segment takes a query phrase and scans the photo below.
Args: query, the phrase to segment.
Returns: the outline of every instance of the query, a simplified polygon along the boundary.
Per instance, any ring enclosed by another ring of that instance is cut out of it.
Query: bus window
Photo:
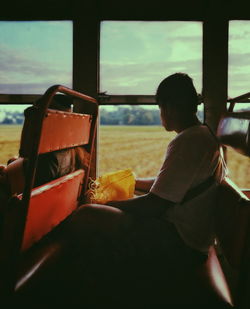
[[[0,150],[1,148],[0,157],[0,164],[6,164],[9,159],[14,156],[17,156],[19,149],[21,132],[24,118],[23,113],[24,109],[29,105],[0,105]]]
[[[228,78],[228,91],[229,97],[233,98],[250,91],[249,86],[249,81],[250,65],[249,61],[250,45],[250,21],[243,21],[238,20],[236,21],[229,21],[229,55]]]
[[[122,21],[105,21],[101,23],[100,44],[100,91],[110,94],[137,94],[150,95],[155,94],[156,88],[161,80],[165,77],[176,72],[184,72],[189,74],[193,79],[197,92],[201,92],[202,86],[202,22],[196,22],[171,21],[165,22]]]
[[[229,147],[227,149],[227,164],[229,172],[229,176],[240,188],[245,189],[249,189],[250,187],[250,181],[248,176],[248,172],[250,169],[250,158],[242,155],[233,150]]]
[[[0,23],[1,51],[0,63],[1,71],[0,93],[5,94],[43,94],[47,88],[54,84],[61,84],[72,88],[72,21],[32,21],[28,22],[2,21]]]
[[[0,21],[1,50],[0,65],[1,69],[0,86],[0,94],[17,94],[21,95],[30,94],[43,94],[52,84],[62,84],[72,88],[72,41],[73,37],[72,32],[72,21]],[[18,154],[19,145],[23,119],[23,111],[29,105],[6,105],[0,104],[0,124],[1,128],[0,135],[1,154],[0,155],[0,163],[4,165],[9,158]]]
[[[249,84],[250,65],[249,63],[250,41],[250,21],[242,21],[238,20],[236,21],[230,21],[229,26],[229,57],[228,80],[228,93],[231,98],[241,95],[250,91]],[[250,160],[249,158],[237,153],[228,146],[227,155],[227,162],[231,179],[241,188],[250,188],[250,180],[247,176],[247,172],[250,168]],[[234,109],[235,112],[240,111],[250,111],[250,103],[236,103]]]
[[[175,72],[184,72],[189,74],[193,79],[197,92],[201,94],[202,84],[202,22],[169,21],[165,22],[147,21],[105,21],[101,23],[100,42],[100,93],[105,93],[111,97],[117,95],[124,98],[123,104],[135,103],[143,105],[123,106],[101,106],[100,111],[99,150],[98,154],[99,164],[99,175],[119,169],[132,168],[138,177],[148,177],[155,176],[161,166],[167,145],[176,133],[167,133],[161,126],[158,106],[144,105],[143,98],[134,102],[127,102],[125,95],[144,96],[154,96],[158,85],[163,78]],[[202,107],[198,107],[202,122],[204,117]]]
[[[151,177],[156,175],[163,161],[166,147],[169,142],[175,135],[175,133],[167,133],[161,125],[159,114],[159,110],[157,106],[110,106],[100,107],[99,149],[98,157],[99,161],[98,175],[101,175],[105,173],[121,169],[132,168],[138,177]]]
[[[100,106],[100,122],[99,133],[98,156],[99,161],[98,170],[99,175],[121,169],[132,168],[138,177],[152,177],[156,175],[160,168],[163,161],[168,143],[175,137],[176,132],[167,132],[161,125],[158,106],[148,106],[144,105],[136,106],[116,106]],[[200,106],[197,114],[201,121],[203,120],[203,110]]]
[[[245,189],[249,189],[250,187],[250,179],[248,179],[247,174],[248,176],[247,171],[249,171],[250,169],[250,158],[243,155],[242,155],[229,147],[227,147],[227,153],[226,155],[228,168],[229,170],[229,176],[240,188]],[[250,112],[250,104],[248,103],[236,103],[234,109],[235,112],[246,111]]]

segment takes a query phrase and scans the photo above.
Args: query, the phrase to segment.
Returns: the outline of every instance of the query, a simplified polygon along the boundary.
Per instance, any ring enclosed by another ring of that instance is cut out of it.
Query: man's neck
[[[180,120],[176,127],[175,131],[178,133],[179,133],[190,127],[198,125],[201,125],[201,123],[195,114],[188,117],[185,116],[184,118]]]

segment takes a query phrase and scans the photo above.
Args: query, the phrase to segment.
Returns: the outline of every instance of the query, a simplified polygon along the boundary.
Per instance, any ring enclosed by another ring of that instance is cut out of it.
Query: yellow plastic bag
[[[114,172],[107,173],[99,177],[94,181],[90,182],[90,188],[87,193],[88,198],[90,199],[91,203],[95,203],[104,204],[112,200],[124,200],[133,197],[135,188],[135,176],[131,169],[127,169],[123,170],[119,170]]]

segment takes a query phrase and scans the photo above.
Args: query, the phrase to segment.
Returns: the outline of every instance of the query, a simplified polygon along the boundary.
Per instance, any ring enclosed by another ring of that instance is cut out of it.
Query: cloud
[[[131,22],[125,21],[121,22],[113,21],[109,21],[102,24],[101,39],[101,61],[109,61],[114,63],[118,63],[122,61],[127,64],[132,63],[142,63],[154,61],[154,59],[158,59],[158,61],[165,61],[169,59],[174,60],[183,58],[183,54],[187,58],[191,58],[197,55],[199,57],[202,52],[201,46],[202,44],[202,30],[201,23],[193,22]]]
[[[229,56],[229,70],[234,67],[239,67],[250,66],[250,52],[248,53],[230,53]]]
[[[234,97],[249,92],[250,66],[250,53],[230,53],[229,56],[229,60],[228,81],[228,93],[230,97]]]
[[[101,59],[101,90],[112,94],[153,94],[160,80],[169,74],[179,71],[187,72],[194,80],[197,90],[200,91],[202,86],[202,62],[201,64],[202,51],[201,47],[202,41],[202,28],[201,23],[179,22],[114,22],[104,22],[105,26],[103,33],[105,36],[105,50]],[[235,21],[230,22],[229,57],[229,95],[235,96],[243,93],[249,91],[248,84],[250,68],[250,54],[249,39],[250,35],[249,22]],[[123,41],[122,49],[123,57],[127,53],[130,57],[119,58],[119,45],[116,41],[116,37]],[[130,44],[124,44],[128,36]]]
[[[47,81],[49,82],[39,83],[40,82],[34,83],[4,83],[6,84],[1,83],[0,86],[0,93],[5,94],[42,94],[50,87],[56,84],[58,84],[56,81],[52,82]],[[64,86],[71,87],[71,84],[63,83]]]
[[[201,89],[201,73],[202,69],[201,65],[202,49],[202,24],[197,22],[124,22],[109,21],[102,23],[101,42],[101,50],[100,81],[101,91],[106,91],[113,94],[154,94],[157,86],[161,79],[170,74],[179,71],[186,72],[192,76],[199,89]]]
[[[1,49],[0,61],[1,63],[1,71],[15,72],[19,72],[23,74],[40,75],[48,75],[60,72],[60,73],[64,71],[63,70],[59,68],[49,66],[45,59],[41,59],[41,61],[37,60],[29,59],[28,55],[26,57],[21,54],[20,55],[16,53],[7,51],[3,49]]]
[[[166,62],[158,62],[139,64],[132,64],[126,65],[122,63],[118,64],[106,63],[101,63],[101,91],[106,91],[111,94],[153,94],[159,82],[168,75],[177,72],[186,72],[193,78],[200,91],[201,85],[201,59],[193,59],[193,60]]]
[[[42,57],[38,60],[33,59],[29,54],[25,54],[23,50],[20,51],[9,49],[5,46],[0,46],[1,51],[0,58],[0,72],[1,70],[0,81],[1,85],[0,90],[1,92],[10,93],[22,93],[23,89],[29,90],[27,85],[33,89],[26,93],[41,93],[44,85],[59,84],[70,85],[71,87],[72,81],[72,76],[71,67],[64,66],[60,66],[55,63],[51,63],[47,60],[42,58]]]
[[[235,97],[241,95],[250,91],[249,86],[249,72],[243,72],[239,73],[229,74],[228,81],[228,95],[231,97]]]
[[[202,64],[201,60],[202,54],[201,46],[202,42],[202,24],[198,22],[148,22],[106,21],[102,23],[101,42],[101,72],[100,79],[101,91],[106,91],[111,94],[154,94],[158,83],[167,75],[180,71],[188,73],[194,80],[197,91],[201,91],[202,83]],[[71,54],[59,48],[47,48],[39,49],[34,38],[34,45],[25,45],[21,48],[11,48],[6,45],[0,44],[1,51],[0,56],[0,93],[42,93],[50,86],[54,84],[61,84],[72,87],[72,75]],[[229,43],[232,47],[229,54],[229,95],[234,96],[249,91],[250,54],[249,39],[250,35],[249,22],[231,21],[230,26],[230,38]],[[49,38],[45,37],[51,42],[55,41],[53,35]],[[65,32],[65,28],[60,28],[61,36]]]

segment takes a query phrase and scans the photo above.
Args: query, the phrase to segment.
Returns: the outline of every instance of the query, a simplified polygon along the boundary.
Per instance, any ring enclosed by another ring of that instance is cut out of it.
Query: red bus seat
[[[26,160],[27,166],[25,173],[22,194],[15,195],[9,200],[4,217],[2,241],[0,249],[1,291],[3,296],[12,294],[18,282],[23,282],[31,276],[30,270],[36,268],[35,263],[39,264],[45,259],[52,259],[61,246],[55,245],[56,250],[50,250],[50,245],[42,245],[43,253],[39,263],[39,242],[44,243],[42,239],[49,236],[58,225],[62,224],[73,211],[80,205],[87,186],[90,169],[90,163],[94,145],[98,107],[95,99],[60,85],[49,87],[39,103],[26,110],[19,151],[20,157]],[[34,183],[38,156],[50,152],[72,148],[77,146],[84,146],[89,155],[88,165],[78,170],[72,172],[60,178],[53,180],[34,189]],[[49,105],[57,92],[76,98],[86,105],[88,113],[82,114],[66,112],[48,109]],[[18,173],[18,184],[13,186],[11,190],[22,190],[21,178],[22,173]],[[9,176],[15,182],[15,171],[10,171]],[[34,252],[28,259],[24,258],[30,250]],[[23,270],[23,263],[28,266],[26,274]],[[17,273],[22,274],[22,278],[18,278]]]

